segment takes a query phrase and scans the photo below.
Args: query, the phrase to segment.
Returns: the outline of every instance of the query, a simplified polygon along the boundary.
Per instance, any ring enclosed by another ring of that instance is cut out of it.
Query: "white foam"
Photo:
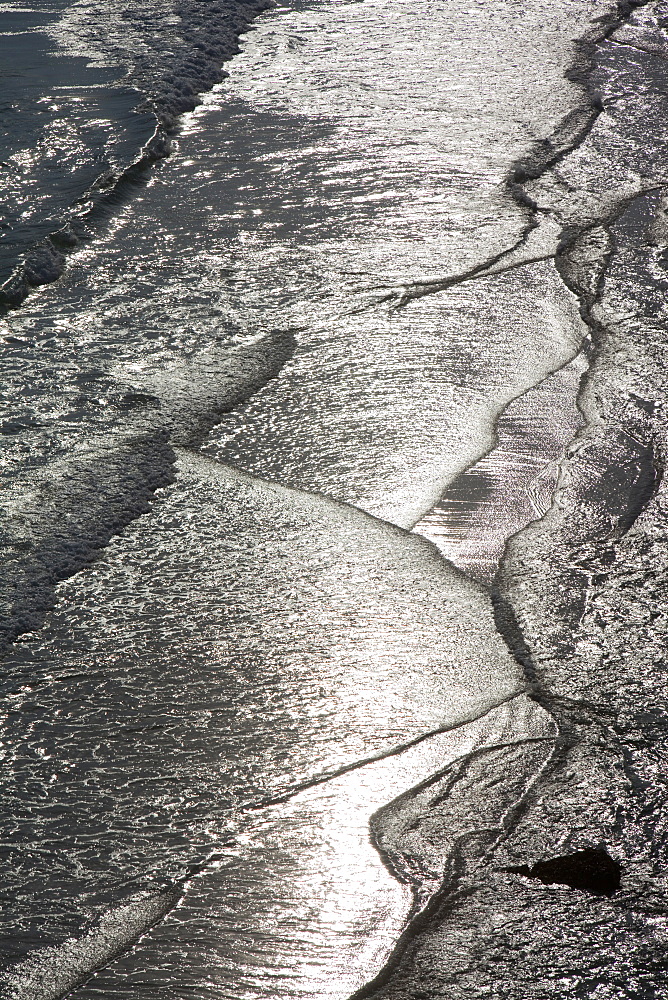
[[[80,938],[70,938],[61,945],[42,949],[0,976],[0,985],[4,983],[6,1000],[57,1000],[82,983],[95,971],[105,965],[129,947],[176,905],[181,895],[179,890],[166,890],[138,894],[122,905],[106,913],[93,928]]]

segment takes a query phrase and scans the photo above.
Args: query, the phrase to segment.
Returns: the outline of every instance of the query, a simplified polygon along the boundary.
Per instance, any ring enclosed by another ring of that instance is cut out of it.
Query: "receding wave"
[[[120,906],[107,912],[81,938],[72,938],[58,946],[39,950],[23,962],[5,972],[0,972],[0,985],[4,984],[6,1000],[58,1000],[83,983],[99,968],[108,963],[132,945],[157,922],[161,920],[178,902],[181,896],[181,889],[139,893]]]

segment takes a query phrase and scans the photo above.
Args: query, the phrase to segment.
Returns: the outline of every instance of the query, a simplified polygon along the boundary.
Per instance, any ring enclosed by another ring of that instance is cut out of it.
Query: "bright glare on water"
[[[411,911],[413,893],[393,876],[369,838],[370,815],[484,741],[516,741],[539,730],[538,710],[524,704],[522,671],[497,632],[488,591],[458,571],[410,527],[441,540],[447,515],[433,509],[456,477],[494,445],[493,423],[507,404],[576,357],[584,332],[577,302],[553,265],[558,226],[546,220],[534,229],[504,182],[512,165],[584,98],[563,75],[595,6],[570,0],[493,3],[303,0],[265,12],[229,67],[231,77],[182,122],[174,155],[73,255],[61,281],[36,292],[5,321],[12,352],[2,392],[14,416],[1,466],[19,481],[8,505],[20,554],[30,549],[80,569],[90,548],[106,546],[97,560],[58,587],[56,608],[12,652],[4,684],[13,708],[2,729],[9,750],[0,794],[13,837],[4,888],[14,905],[2,918],[2,947],[12,961],[48,946],[13,982],[13,1000],[55,997],[99,964],[112,963],[75,996],[148,1000],[168,992],[201,1000],[309,997],[341,1000],[381,970]],[[563,429],[545,434],[536,465],[575,427],[572,370],[536,397],[538,407],[560,409]],[[485,551],[458,561],[488,580],[490,553],[514,527],[505,524]],[[509,490],[527,488],[509,450],[496,459]],[[35,588],[16,562],[16,607]],[[127,955],[116,956],[169,909],[169,915]],[[153,474],[163,487],[147,511],[145,483]],[[165,434],[182,447],[172,476]],[[100,933],[89,920],[106,912]]]

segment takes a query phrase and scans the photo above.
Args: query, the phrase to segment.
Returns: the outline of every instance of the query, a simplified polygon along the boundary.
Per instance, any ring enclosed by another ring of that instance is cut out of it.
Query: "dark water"
[[[490,996],[490,971],[466,935],[495,935],[505,919],[475,879],[492,864],[502,913],[553,911],[508,869],[530,865],[549,852],[623,842],[586,818],[564,829],[569,810],[608,816],[625,797],[598,802],[600,758],[573,734],[600,695],[594,682],[574,692],[556,665],[579,627],[585,655],[613,656],[587,619],[591,589],[605,571],[597,548],[623,536],[655,492],[661,448],[636,412],[657,412],[652,380],[658,347],[662,303],[650,295],[651,333],[619,346],[625,323],[642,312],[628,288],[662,288],[660,195],[661,147],[657,138],[664,116],[662,4],[648,4],[603,42],[614,3],[418,3],[297,0],[261,13],[249,4],[7,9],[7,192],[6,273],[59,255],[60,278],[43,270],[3,322],[4,695],[0,936],[7,998],[82,997],[345,998],[381,973],[372,995],[413,996],[416,962],[429,996]],[[157,129],[169,134],[170,157],[121,177]],[[548,996],[504,972],[513,945],[500,943],[500,996]],[[439,892],[445,901],[400,950],[391,954],[406,924]],[[577,462],[599,433],[605,441],[581,492]],[[521,199],[508,180],[518,160],[534,164]],[[461,924],[441,919],[468,878]],[[628,199],[633,203],[609,234],[602,226]],[[71,246],[43,241],[67,223]],[[578,790],[550,815],[573,774]],[[517,532],[494,586],[489,592],[505,542]],[[577,973],[563,972],[564,989],[580,989]],[[253,13],[258,17],[219,82]],[[591,931],[577,910],[581,939]],[[607,109],[594,120],[597,93]],[[572,41],[589,33],[591,50]],[[657,843],[642,827],[638,843]]]
[[[221,64],[238,49],[238,35],[264,3],[228,2],[219,5],[190,0],[166,4],[144,3],[69,3],[53,0],[34,6],[12,2],[3,5],[0,38],[0,76],[2,91],[0,110],[0,190],[2,194],[2,238],[0,242],[0,284],[5,283],[1,298],[16,304],[31,287],[52,281],[62,268],[62,255],[90,233],[90,210],[110,200],[112,213],[117,204],[113,190],[142,155],[161,157],[168,149],[163,130],[198,102],[198,94],[223,78]]]
[[[60,28],[71,4],[51,3],[32,7],[16,4],[3,4],[0,38],[0,84],[2,91],[0,110],[0,190],[2,194],[2,239],[0,243],[0,283],[6,281],[22,256],[26,255],[35,244],[63,226],[94,183],[101,178],[119,173],[133,162],[156,128],[157,118],[147,110],[139,111],[142,94],[119,81],[122,68],[113,62],[97,66],[84,56],[77,56],[54,45],[53,31]]]

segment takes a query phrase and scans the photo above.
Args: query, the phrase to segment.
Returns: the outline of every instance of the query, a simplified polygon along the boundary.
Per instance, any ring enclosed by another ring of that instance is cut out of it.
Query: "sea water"
[[[372,812],[482,745],[553,738],[548,715],[524,700],[525,677],[496,629],[489,594],[415,533],[456,478],[495,445],[494,423],[507,405],[562,370],[536,405],[558,411],[560,431],[542,434],[533,471],[557,458],[572,427],[579,351],[586,334],[577,299],[554,264],[562,229],[558,215],[539,216],[511,189],[510,174],[549,135],[565,147],[589,119],[589,95],[564,75],[578,54],[573,40],[614,7],[607,3],[423,3],[299,1],[261,13],[222,83],[174,125],[201,79],[207,22],[197,4],[128,12],[129,29],[83,4],[55,13],[36,33],[72,86],[83,58],[105,100],[119,99],[104,128],[140,149],[149,125],[171,129],[171,156],[137,176],[84,219],[63,209],[75,200],[57,185],[22,231],[22,248],[56,221],[70,223],[75,237],[58,281],[38,288],[4,318],[8,641],[5,671],[4,878],[9,906],[1,923],[9,996],[56,997],[116,958],[79,996],[241,997],[347,996],[379,971],[418,901],[368,842]],[[251,12],[221,5],[207,67]],[[84,193],[101,140],[93,138],[76,153]],[[524,495],[536,478],[504,464],[509,495]],[[541,508],[492,533],[494,547]],[[115,957],[166,914],[138,951]],[[49,164],[33,161],[39,189]],[[112,87],[108,67],[126,75]],[[185,64],[190,82],[173,84]]]

